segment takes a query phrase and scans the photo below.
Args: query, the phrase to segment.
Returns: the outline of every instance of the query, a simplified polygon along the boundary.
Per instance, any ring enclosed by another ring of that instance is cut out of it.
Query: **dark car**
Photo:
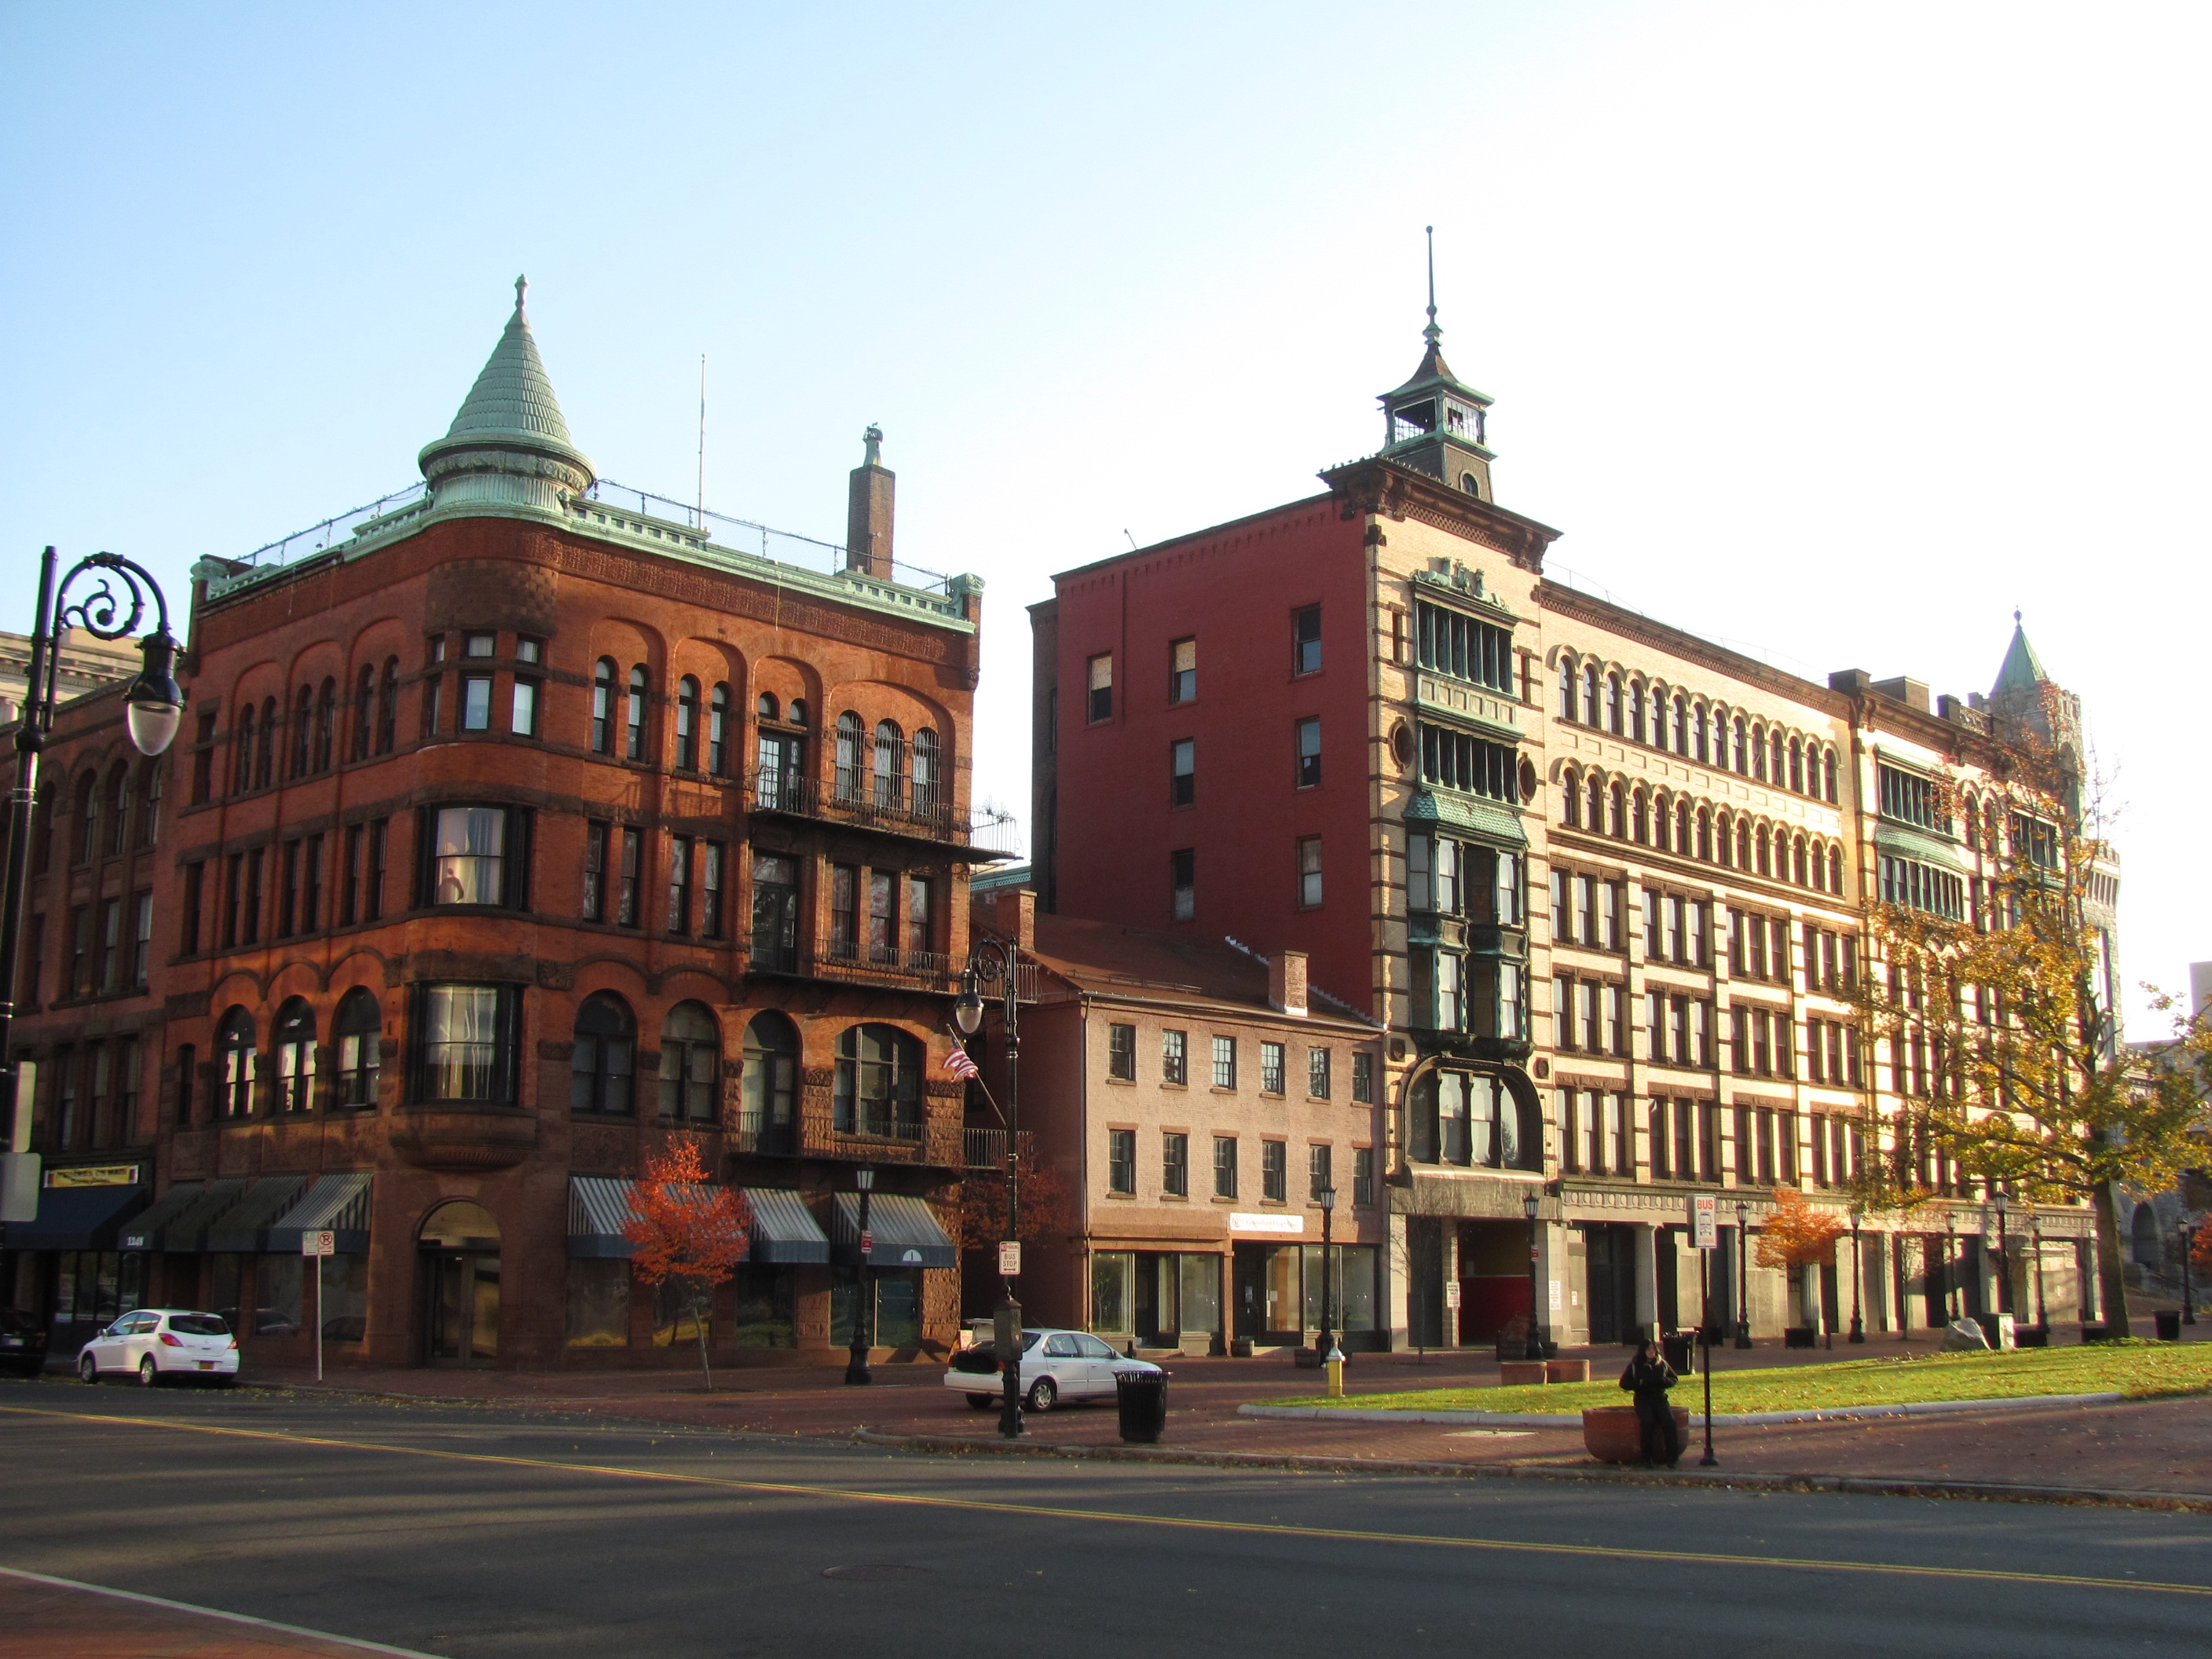
[[[33,1316],[15,1310],[0,1309],[0,1367],[26,1376],[38,1376],[44,1371],[49,1337],[44,1323]]]

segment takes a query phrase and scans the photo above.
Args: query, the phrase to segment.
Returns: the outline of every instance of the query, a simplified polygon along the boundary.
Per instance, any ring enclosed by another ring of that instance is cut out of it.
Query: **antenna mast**
[[[706,392],[707,356],[702,352],[701,361],[697,488],[697,528],[704,532],[704,446],[706,433]]]

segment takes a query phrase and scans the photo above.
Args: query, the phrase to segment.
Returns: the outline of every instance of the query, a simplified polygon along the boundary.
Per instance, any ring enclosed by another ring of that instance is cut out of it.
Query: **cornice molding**
[[[1561,532],[1449,486],[1426,474],[1378,456],[1325,471],[1320,475],[1339,501],[1341,517],[1376,516],[1413,520],[1463,538],[1504,555],[1516,568],[1540,575],[1544,552]]]

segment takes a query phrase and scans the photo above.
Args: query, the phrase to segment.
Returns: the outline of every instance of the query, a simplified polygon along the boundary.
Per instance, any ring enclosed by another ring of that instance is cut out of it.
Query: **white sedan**
[[[81,1350],[77,1368],[82,1381],[94,1384],[105,1375],[134,1375],[143,1386],[152,1387],[167,1376],[204,1376],[221,1388],[234,1384],[240,1358],[238,1340],[223,1318],[211,1312],[145,1308],[123,1315],[92,1337]]]
[[[1030,1411],[1044,1412],[1062,1400],[1111,1398],[1117,1395],[1116,1374],[1158,1374],[1161,1368],[1149,1362],[1127,1358],[1102,1340],[1085,1332],[1053,1329],[1025,1329],[1020,1362],[1025,1405]],[[946,1387],[963,1393],[972,1407],[981,1411],[999,1405],[1003,1389],[994,1346],[987,1342],[955,1352],[944,1380]]]

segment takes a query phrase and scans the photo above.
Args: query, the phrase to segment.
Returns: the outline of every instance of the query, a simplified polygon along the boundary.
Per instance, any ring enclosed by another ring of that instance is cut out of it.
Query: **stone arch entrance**
[[[489,1212],[474,1201],[457,1200],[441,1203],[426,1216],[417,1236],[423,1289],[422,1352],[428,1365],[483,1365],[495,1362],[498,1352],[501,1295],[500,1228]]]

